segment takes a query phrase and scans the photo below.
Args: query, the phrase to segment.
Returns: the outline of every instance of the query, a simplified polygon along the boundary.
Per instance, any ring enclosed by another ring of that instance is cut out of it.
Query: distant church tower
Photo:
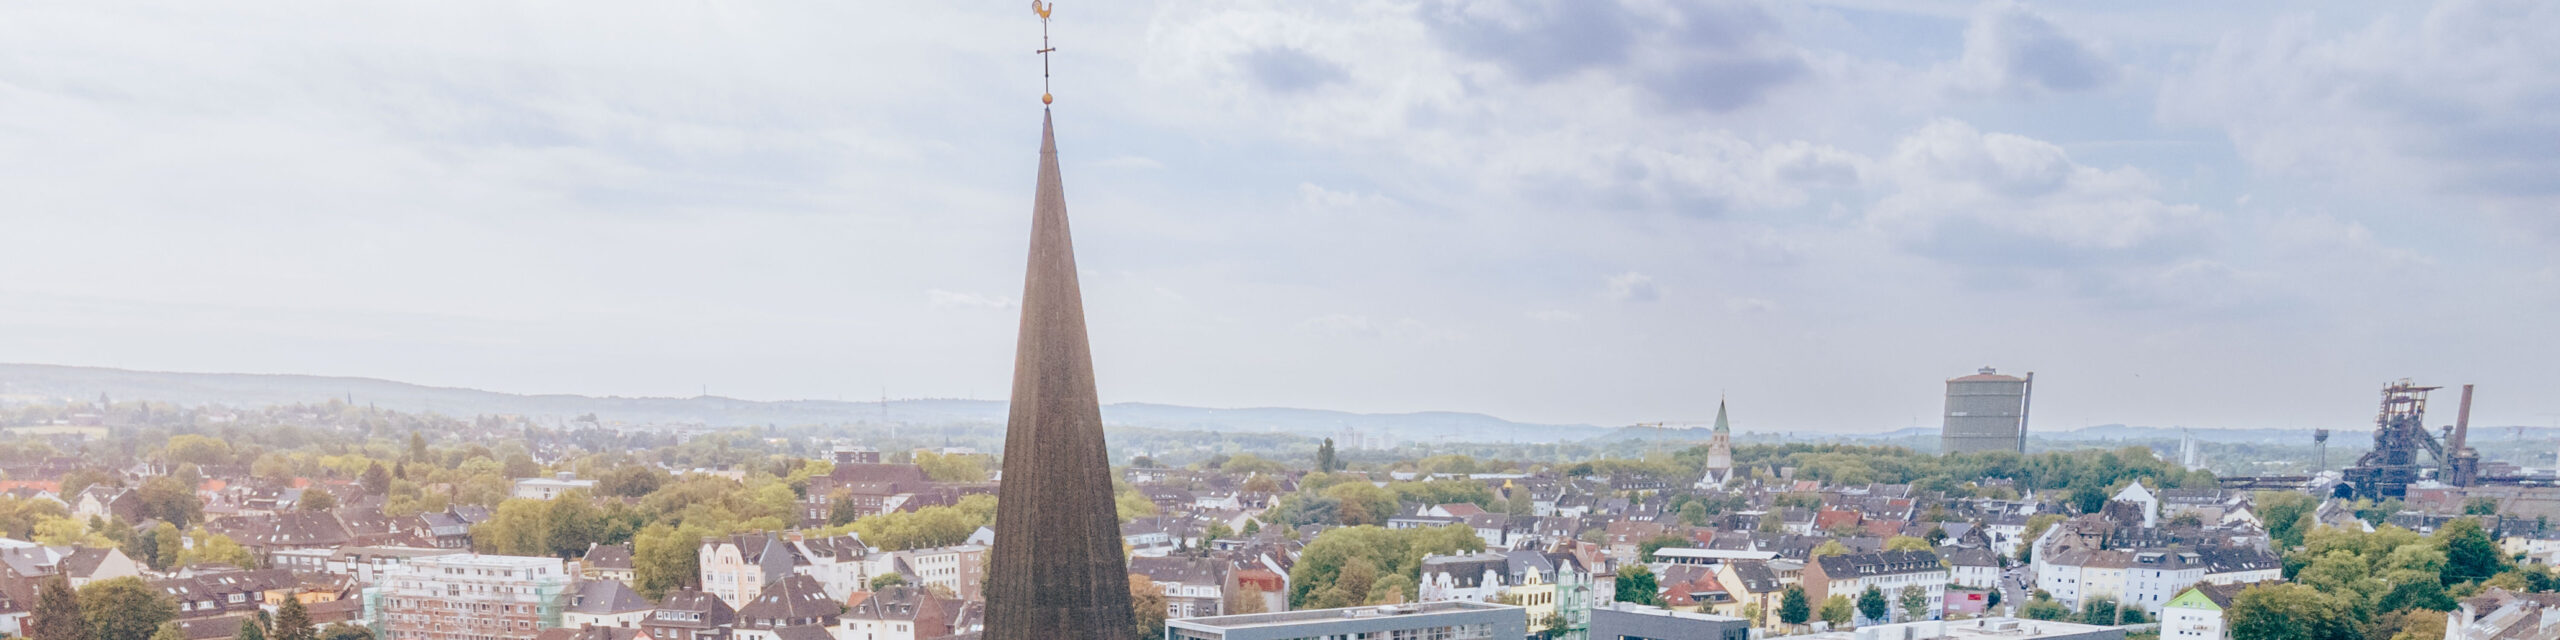
[[[1723,487],[1731,482],[1733,473],[1731,434],[1726,403],[1720,399],[1712,435],[1709,443],[1705,477],[1700,484],[1700,488]]]

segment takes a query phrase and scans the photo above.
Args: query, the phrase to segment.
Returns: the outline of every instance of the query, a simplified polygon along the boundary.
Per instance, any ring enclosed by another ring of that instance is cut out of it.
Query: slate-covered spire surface
[[[999,497],[994,554],[986,584],[985,640],[1049,638],[1125,640],[1134,636],[1134,617],[1070,234],[1051,118],[1045,109],[1033,220]]]

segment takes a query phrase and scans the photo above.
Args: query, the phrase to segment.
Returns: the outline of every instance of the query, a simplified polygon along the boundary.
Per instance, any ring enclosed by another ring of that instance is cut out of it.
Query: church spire
[[[1045,108],[1031,238],[1001,479],[993,556],[985,587],[987,608],[984,637],[988,640],[1029,640],[1034,638],[1125,639],[1133,633],[1134,618],[1111,479],[1051,118]]]
[[[1714,424],[1713,431],[1718,434],[1729,433],[1729,420],[1726,407],[1726,402],[1720,397],[1718,412]]]

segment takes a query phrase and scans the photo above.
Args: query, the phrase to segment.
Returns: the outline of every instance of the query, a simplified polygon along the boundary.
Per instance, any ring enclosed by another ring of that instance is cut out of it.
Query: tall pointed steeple
[[[1731,481],[1732,453],[1729,420],[1725,402],[1720,398],[1718,411],[1709,443],[1705,478],[1700,484],[1700,489],[1710,485],[1720,487]]]
[[[984,636],[987,640],[1076,639],[1125,639],[1134,636],[1134,618],[1110,473],[1051,119],[1045,108],[1031,237],[997,515],[994,554],[985,586],[987,609]]]

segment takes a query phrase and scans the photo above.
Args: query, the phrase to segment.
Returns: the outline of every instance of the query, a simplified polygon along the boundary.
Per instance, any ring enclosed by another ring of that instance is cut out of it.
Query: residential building
[[[97,580],[140,576],[144,567],[117,549],[66,546],[50,547],[13,539],[0,539],[0,559],[14,575],[29,579],[40,580],[60,575],[75,589]]]
[[[1717,565],[1717,581],[1744,611],[1755,605],[1761,614],[1758,624],[1764,628],[1775,629],[1779,623],[1777,614],[1785,588],[1793,582],[1782,579],[1767,561],[1736,560]]]
[[[1977,589],[1988,589],[1996,587],[2000,577],[2002,559],[1987,548],[1941,547],[1938,552],[1952,571],[1951,583],[1956,586]]]
[[[656,607],[620,580],[585,580],[576,584],[563,615],[562,625],[569,628],[588,626],[638,629]]]
[[[959,545],[882,553],[870,557],[869,576],[896,573],[908,576],[917,585],[940,585],[965,601],[981,599],[985,578],[983,571],[986,563],[983,559],[989,547],[972,544]]]
[[[338,549],[331,554],[322,570],[328,573],[352,577],[359,584],[370,585],[376,583],[384,570],[419,557],[462,554],[468,552],[459,549],[388,546],[351,546]]]
[[[2560,594],[2546,593],[2514,593],[2498,587],[2491,587],[2477,596],[2460,601],[2456,610],[2448,613],[2445,640],[2560,640]]]
[[[1917,587],[1925,594],[1932,617],[1943,611],[1945,590],[1951,580],[1951,572],[1941,564],[1936,554],[1926,551],[1885,551],[1825,556],[1806,563],[1801,580],[1810,602],[1821,602],[1834,594],[1856,597],[1871,585],[1894,599],[1907,587]],[[1900,614],[1899,606],[1892,613]]]
[[[367,617],[377,622],[383,640],[530,640],[542,630],[562,626],[573,580],[565,563],[558,558],[459,554],[421,557],[387,568],[365,597]]]
[[[1306,638],[1423,638],[1457,640],[1513,640],[1527,636],[1526,615],[1520,607],[1460,600],[1399,605],[1308,610],[1168,620],[1166,640],[1284,640]]]
[[[229,537],[267,562],[278,560],[275,552],[285,550],[333,550],[352,543],[352,537],[332,513],[312,511],[280,511],[273,514],[230,517],[211,521],[206,526],[209,531]]]
[[[2193,585],[2202,583],[2208,567],[2200,553],[2191,550],[2171,548],[2167,549],[2143,549],[2133,551],[2124,575],[2125,587],[2120,603],[2140,607],[2148,613],[2158,614],[2168,602]]]
[[[574,472],[560,472],[551,477],[524,478],[515,480],[511,494],[515,498],[550,500],[572,491],[584,491],[592,493],[597,481],[577,479]]]
[[[740,608],[763,591],[765,587],[793,573],[795,568],[809,563],[799,548],[771,532],[761,533],[742,533],[727,537],[706,538],[699,550],[698,565],[702,590],[719,598],[734,608]]]
[[[765,586],[755,598],[737,609],[734,630],[736,640],[789,640],[790,629],[818,627],[821,636],[832,635],[845,609],[843,604],[827,596],[822,585],[808,575],[790,574]]]
[[[635,628],[627,628],[592,626],[566,627],[545,630],[535,636],[535,640],[652,640],[643,630]]]
[[[1136,557],[1129,560],[1129,571],[1133,574],[1144,575],[1164,593],[1168,618],[1182,618],[1225,615],[1225,595],[1235,588],[1236,584],[1228,563],[1217,559],[1176,556],[1162,557]]]
[[[1510,561],[1504,554],[1485,552],[1471,554],[1426,556],[1421,563],[1417,590],[1419,602],[1437,602],[1459,600],[1474,602],[1495,602],[1506,592]]]
[[[960,600],[934,596],[929,590],[910,586],[893,586],[874,592],[857,593],[844,616],[842,640],[922,640],[944,636],[955,632],[954,625],[963,604]]]
[[[103,520],[123,519],[127,522],[140,522],[143,518],[143,506],[138,492],[128,488],[94,484],[80,491],[69,503],[73,517],[84,520],[93,517]]]
[[[291,571],[284,569],[255,569],[191,574],[187,576],[153,581],[151,586],[170,596],[177,605],[179,618],[186,619],[233,616],[256,613],[271,601],[281,603],[280,596],[288,596],[299,590],[301,582]]]
[[[867,589],[870,576],[867,546],[854,534],[797,541],[808,564],[795,567],[795,571],[818,580],[832,599],[842,602],[856,592]]]
[[[590,547],[582,556],[578,566],[580,578],[591,580],[610,580],[628,583],[633,581],[632,547],[628,544],[607,545],[598,543],[591,543]]]
[[[735,610],[718,597],[698,590],[687,588],[668,593],[640,626],[656,640],[728,640],[733,625],[736,619]]]
[[[2225,615],[2236,595],[2251,584],[2197,584],[2186,589],[2162,607],[2159,613],[2161,640],[2229,640],[2229,635]]]

